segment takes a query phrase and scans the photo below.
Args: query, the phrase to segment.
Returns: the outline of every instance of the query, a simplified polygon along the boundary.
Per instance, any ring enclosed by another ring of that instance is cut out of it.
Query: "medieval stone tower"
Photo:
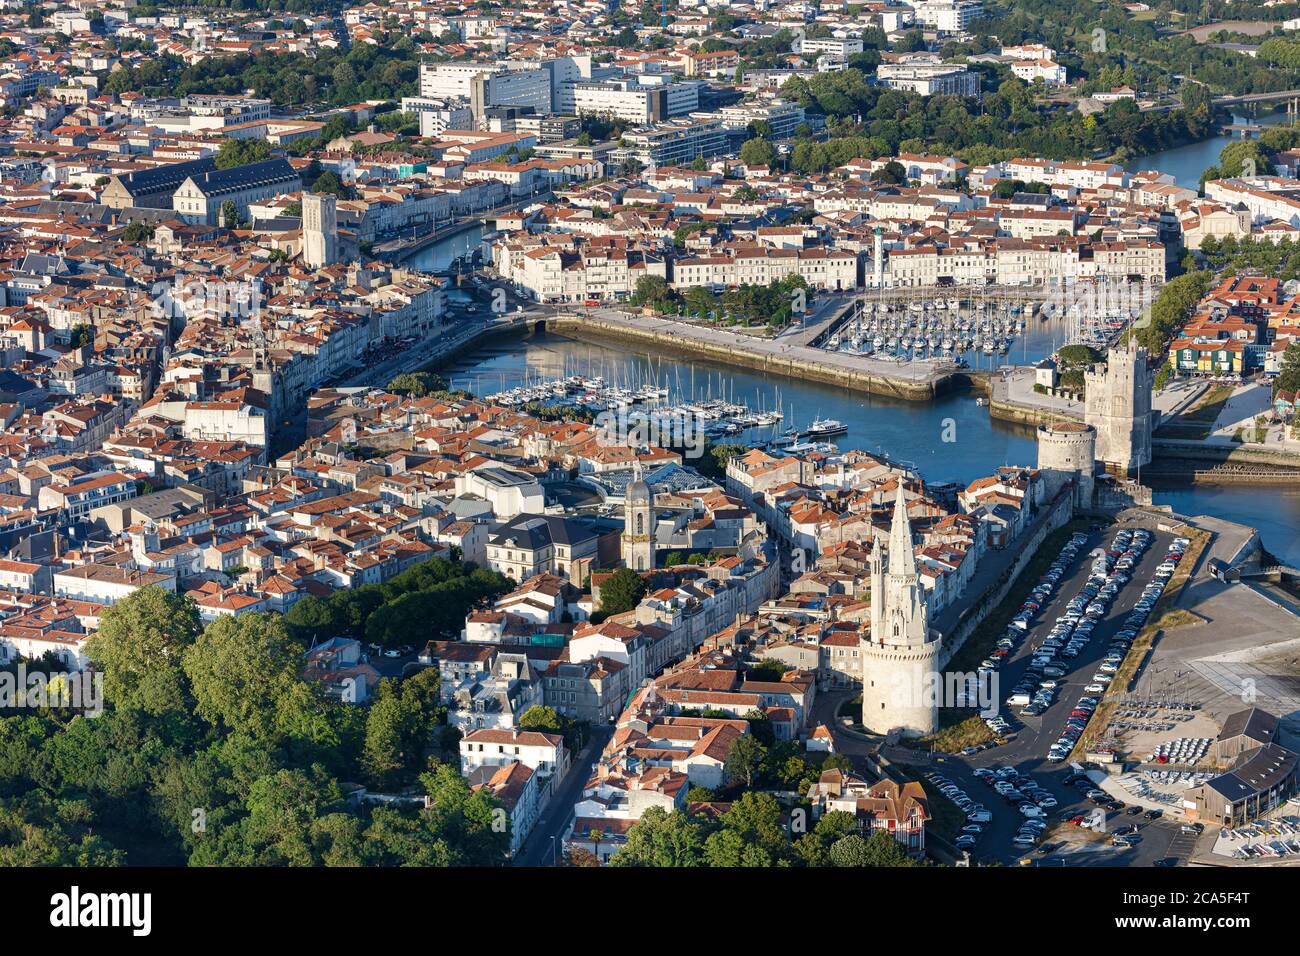
[[[637,572],[654,569],[655,521],[653,494],[648,484],[643,480],[641,468],[638,462],[633,479],[626,489],[624,503],[624,529],[621,542],[622,559],[625,566]]]
[[[1147,351],[1137,345],[1136,336],[1130,335],[1128,346],[1110,349],[1105,366],[1094,366],[1085,372],[1085,421],[1096,430],[1096,458],[1112,470],[1125,475],[1151,462],[1151,440],[1154,418],[1151,406],[1152,380],[1147,364]]]
[[[1037,466],[1046,483],[1048,501],[1054,500],[1059,492],[1073,480],[1075,483],[1075,509],[1090,508],[1093,497],[1096,454],[1096,429],[1089,425],[1077,421],[1039,425],[1037,431]]]
[[[920,583],[903,489],[900,482],[886,555],[882,555],[879,541],[873,549],[870,568],[871,594],[871,631],[861,645],[863,661],[863,727],[874,733],[887,734],[896,730],[907,736],[925,736],[938,728],[938,657],[942,641],[930,633],[925,592]]]
[[[338,258],[338,245],[336,199],[334,195],[304,193],[302,200],[303,259],[309,267],[318,269],[333,264]]]

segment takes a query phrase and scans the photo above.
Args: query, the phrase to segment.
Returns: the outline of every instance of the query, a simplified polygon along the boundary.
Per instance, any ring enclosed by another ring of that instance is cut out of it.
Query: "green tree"
[[[829,857],[832,865],[838,867],[865,867],[870,865],[869,860],[870,856],[867,841],[857,834],[849,834],[838,839],[830,846]]]
[[[1293,341],[1287,347],[1283,354],[1278,375],[1274,379],[1272,386],[1272,394],[1274,398],[1280,390],[1290,391],[1294,393],[1300,391],[1300,342]]]
[[[190,708],[189,683],[182,665],[183,656],[194,644],[200,632],[198,609],[192,600],[167,592],[156,585],[138,590],[105,610],[96,633],[87,642],[87,655],[104,674],[105,694],[117,707],[135,708],[155,716],[186,711]]]
[[[740,162],[748,167],[774,167],[778,160],[778,155],[774,146],[767,139],[755,137],[748,140],[742,145],[739,154]]]
[[[235,617],[223,616],[212,622],[182,656],[182,666],[192,686],[196,713],[212,725],[237,733],[246,733],[256,739],[269,739],[288,729],[292,710],[302,704],[305,689],[298,675],[304,649],[291,639],[281,615],[246,614]]]
[[[634,609],[639,603],[646,592],[647,585],[640,575],[628,568],[618,568],[600,586],[600,609],[604,615],[620,614]]]
[[[638,306],[648,306],[659,311],[665,310],[674,301],[674,293],[664,278],[659,276],[643,276],[637,282],[630,300],[631,304]]]
[[[725,762],[725,773],[730,781],[741,784],[748,788],[753,787],[766,756],[766,748],[752,735],[746,734],[736,739],[729,750]]]
[[[751,735],[766,747],[772,747],[776,741],[776,733],[769,716],[759,709],[755,708],[744,715],[750,726]]]
[[[609,865],[619,867],[690,867],[704,865],[705,828],[682,811],[676,810],[670,814],[660,807],[653,806],[645,810],[635,825],[629,829],[624,845],[609,859]]]
[[[533,705],[521,715],[517,723],[520,729],[560,734],[564,733],[564,721],[560,714],[551,707],[540,705]]]
[[[337,636],[347,628],[346,622],[340,619],[339,608],[328,598],[309,594],[295,603],[284,616],[285,623],[294,638],[309,645]]]
[[[220,217],[221,223],[224,227],[233,229],[237,228],[241,225],[238,207],[235,201],[227,199],[223,202],[220,208]]]
[[[218,169],[228,169],[256,162],[260,162],[271,158],[270,144],[264,140],[252,139],[238,139],[226,138],[222,143],[214,159],[214,163]]]
[[[408,772],[418,769],[428,743],[428,718],[421,710],[415,698],[407,696],[393,679],[385,679],[380,682],[375,698],[369,708],[366,721],[365,740],[361,761],[368,780],[381,790],[387,790],[400,782]]]
[[[722,829],[710,835],[706,840],[704,850],[704,863],[710,867],[751,867],[758,868],[772,866],[772,857],[761,847],[747,843],[741,834],[731,829]]]
[[[424,398],[431,394],[447,391],[448,385],[443,377],[431,372],[423,371],[400,373],[388,383],[387,390],[414,398]]]
[[[315,194],[329,194],[334,195],[341,199],[348,199],[348,192],[336,173],[331,170],[326,170],[319,175],[312,184],[311,191]]]
[[[886,830],[875,829],[866,841],[866,865],[874,867],[891,867],[912,866],[916,864],[908,856],[901,842]]]

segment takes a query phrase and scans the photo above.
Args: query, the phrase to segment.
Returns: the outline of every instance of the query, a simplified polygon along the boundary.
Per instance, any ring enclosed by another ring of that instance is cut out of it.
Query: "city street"
[[[588,780],[600,754],[613,735],[614,728],[610,725],[592,726],[591,736],[586,746],[574,759],[569,772],[534,825],[533,829],[511,863],[516,866],[552,866],[561,862],[562,839],[572,818],[575,804],[580,799],[583,787]]]

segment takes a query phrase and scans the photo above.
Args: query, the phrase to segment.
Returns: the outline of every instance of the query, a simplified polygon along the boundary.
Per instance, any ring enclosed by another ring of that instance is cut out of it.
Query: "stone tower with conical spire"
[[[870,567],[871,599],[871,630],[862,640],[863,678],[863,727],[884,735],[896,730],[907,736],[921,736],[934,732],[938,726],[938,690],[943,686],[938,674],[939,638],[930,632],[925,591],[920,582],[903,485],[900,479],[887,549],[882,554],[882,541],[874,543]]]

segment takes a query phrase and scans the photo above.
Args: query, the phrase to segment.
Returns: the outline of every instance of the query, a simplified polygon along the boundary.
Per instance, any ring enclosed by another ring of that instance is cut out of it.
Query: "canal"
[[[467,253],[471,253],[481,245],[485,229],[481,226],[476,226],[440,241],[412,255],[405,265],[411,268],[423,271],[442,271],[451,267],[454,260]]]

